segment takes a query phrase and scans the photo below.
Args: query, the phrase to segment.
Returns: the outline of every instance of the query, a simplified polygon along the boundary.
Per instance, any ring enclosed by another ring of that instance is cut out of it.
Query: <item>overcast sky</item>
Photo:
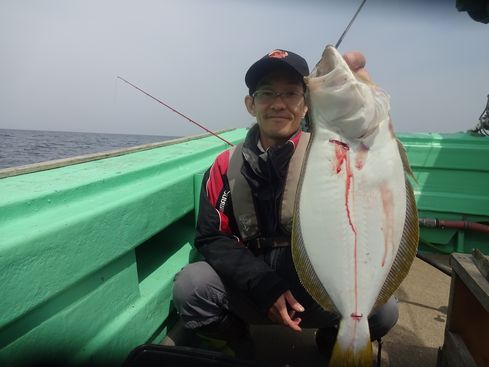
[[[282,48],[302,54],[312,68],[318,60],[325,45],[336,42],[358,6],[360,1],[296,0],[241,0],[108,1],[0,0],[0,128],[168,135],[199,134],[201,130],[116,78],[120,75],[213,130],[250,125],[254,121],[246,112],[243,101],[246,91],[244,73],[251,64],[274,48]],[[340,51],[359,50],[366,55],[368,69],[373,79],[391,95],[391,110],[397,132],[454,132],[473,128],[484,107],[489,93],[489,26],[472,20],[467,14],[458,12],[454,0],[432,1],[368,0],[340,47]]]

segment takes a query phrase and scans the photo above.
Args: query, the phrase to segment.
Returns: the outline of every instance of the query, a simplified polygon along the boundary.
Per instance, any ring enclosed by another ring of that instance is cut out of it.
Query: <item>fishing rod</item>
[[[218,138],[227,144],[231,146],[235,146],[233,144],[218,135],[192,119],[177,110],[164,102],[145,91],[140,88],[132,83],[123,78],[119,76],[116,77],[131,86],[163,105],[174,112],[188,120],[190,122],[196,125],[214,136]]]
[[[337,50],[342,41],[344,37],[350,28],[360,11],[364,5],[366,1],[367,0],[363,0],[359,7],[354,15],[346,28],[343,33],[340,37],[335,46],[335,47]]]

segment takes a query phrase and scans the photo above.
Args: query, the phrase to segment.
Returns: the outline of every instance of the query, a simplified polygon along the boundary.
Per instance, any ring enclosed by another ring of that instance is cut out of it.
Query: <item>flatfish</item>
[[[338,334],[329,366],[371,366],[373,361],[368,322],[369,313],[388,300],[407,274],[416,254],[419,235],[417,211],[413,191],[407,176],[412,175],[404,148],[395,136],[389,113],[389,96],[379,87],[356,76],[333,46],[327,46],[319,62],[309,76],[305,78],[312,130],[302,169],[296,198],[292,237],[292,250],[295,267],[303,286],[324,309],[337,312],[341,317]]]

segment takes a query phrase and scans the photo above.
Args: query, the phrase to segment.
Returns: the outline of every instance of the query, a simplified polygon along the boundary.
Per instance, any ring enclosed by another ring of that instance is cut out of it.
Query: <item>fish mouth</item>
[[[338,53],[335,48],[331,45],[327,45],[324,51],[320,60],[315,67],[312,72],[310,76],[313,77],[320,77],[329,74],[338,64]]]
[[[323,52],[322,56],[320,60],[312,71],[309,76],[304,78],[306,85],[309,83],[310,79],[324,77],[329,74],[334,70],[339,68],[344,69],[347,73],[351,72],[346,62],[333,45],[327,45]]]

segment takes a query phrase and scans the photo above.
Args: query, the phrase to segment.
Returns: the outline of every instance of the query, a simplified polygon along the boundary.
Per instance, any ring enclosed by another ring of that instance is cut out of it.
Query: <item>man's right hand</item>
[[[366,62],[365,56],[361,53],[356,51],[351,51],[344,54],[343,53],[343,57],[350,68],[356,74],[361,78],[366,81],[372,82],[370,76],[365,68]]]
[[[302,320],[301,318],[295,316],[296,312],[303,312],[304,310],[303,306],[293,297],[292,293],[288,290],[280,296],[270,308],[268,314],[269,319],[276,323],[281,324],[290,328],[295,331],[300,331],[302,330],[299,325]],[[288,309],[287,305],[290,305],[291,310]]]

